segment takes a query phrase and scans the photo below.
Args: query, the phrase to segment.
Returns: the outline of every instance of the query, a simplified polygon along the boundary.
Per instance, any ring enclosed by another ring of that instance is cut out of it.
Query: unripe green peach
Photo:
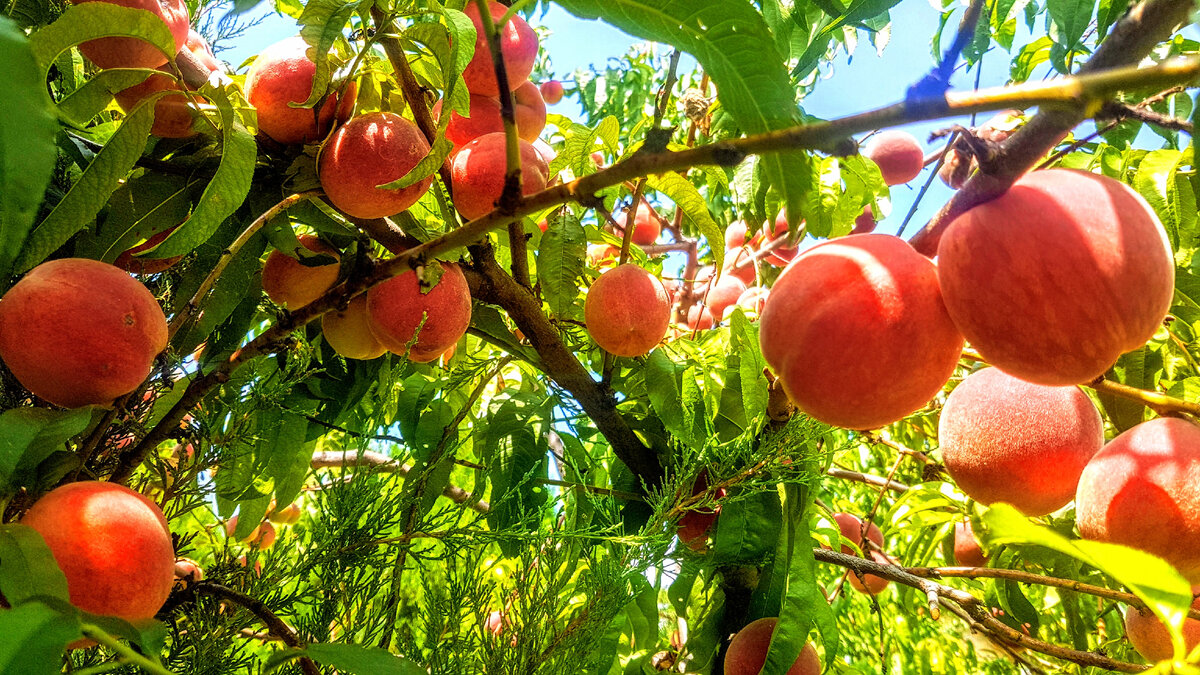
[[[590,287],[585,301],[584,314],[589,333],[601,348],[617,356],[640,356],[648,353],[664,339],[670,323],[670,301],[660,280],[635,264],[626,263],[601,275]]]
[[[431,289],[422,289],[415,271],[407,271],[371,288],[366,296],[370,328],[381,344],[388,350],[398,354],[406,354],[411,361],[425,363],[435,360],[454,345],[465,333],[471,320],[471,296],[465,277],[457,264],[442,263],[442,276]]]
[[[393,113],[378,112],[356,117],[338,129],[323,146],[318,164],[318,176],[329,200],[341,211],[356,218],[381,218],[393,216],[411,207],[425,194],[432,182],[432,175],[405,188],[391,189],[378,187],[407,175],[431,151],[428,142],[414,123]]]
[[[144,496],[116,483],[85,481],[59,487],[39,499],[20,521],[40,533],[66,577],[70,602],[81,610],[104,615],[114,615],[130,621],[151,619],[166,601],[175,579],[175,559],[169,527],[159,507]]]
[[[1159,328],[1173,298],[1175,265],[1166,234],[1151,207],[1133,189],[1109,177],[1074,170],[1054,169],[1028,173],[999,198],[974,207],[951,222],[938,248],[938,275],[948,311],[961,332],[986,361],[1016,377],[1043,385],[1084,384],[1105,373],[1122,353],[1141,347]]]
[[[297,259],[277,250],[269,254],[262,271],[262,286],[269,299],[290,311],[294,311],[314,301],[335,285],[340,267],[337,262],[307,267]],[[298,239],[305,248],[312,252],[332,256],[335,260],[339,258],[338,251],[312,235],[301,235]]]
[[[37,266],[0,298],[0,357],[20,383],[34,394],[54,404],[70,408],[88,405],[110,405],[113,400],[136,389],[148,376],[155,357],[165,349],[167,341],[167,323],[161,308],[147,289],[115,266],[89,259],[69,258],[50,261]]]
[[[765,663],[772,636],[778,621],[778,617],[762,618],[750,623],[735,634],[730,643],[724,660],[724,675],[758,675]],[[806,643],[796,659],[785,675],[820,675],[821,671],[820,661],[815,649],[810,643]]]
[[[168,62],[167,56],[146,41],[129,37],[108,37],[88,41],[79,45],[79,51],[101,69],[120,68],[156,68]],[[150,11],[158,16],[165,22],[173,37],[177,51],[185,45],[189,29],[189,17],[186,3],[182,0],[71,0],[75,4],[96,1],[101,1],[120,6]]]
[[[491,133],[478,137],[464,146],[455,154],[451,164],[451,173],[455,208],[466,219],[473,220],[494,210],[503,192],[507,168],[506,153],[506,138],[504,133]],[[548,179],[548,167],[542,155],[528,142],[521,140],[520,145],[522,195],[529,195],[544,189]]]
[[[956,367],[963,343],[943,305],[934,264],[897,237],[879,234],[864,234],[824,242],[799,255],[775,282],[760,318],[760,342],[764,358],[778,376],[791,399],[808,414],[831,425],[854,429],[868,429],[890,424],[921,408],[939,392]]]
[[[247,100],[256,107],[259,130],[267,136],[282,144],[312,143],[321,140],[329,131],[336,115],[339,120],[348,119],[353,111],[357,88],[353,85],[347,86],[347,95],[339,106],[337,93],[331,92],[318,109],[293,107],[289,104],[301,104],[309,99],[317,66],[307,55],[310,46],[301,36],[293,36],[269,46],[258,55],[247,74],[245,88]]]
[[[502,26],[497,25],[500,35],[501,51],[509,87],[514,89],[529,77],[533,70],[539,48],[537,33],[518,15],[514,15]],[[477,32],[474,55],[463,73],[464,82],[471,93],[494,97],[499,96],[499,87],[495,74],[495,68],[478,6],[473,0],[467,4],[463,11],[475,26]],[[499,2],[489,1],[489,11],[494,21],[498,22],[509,9]]]
[[[891,130],[878,133],[871,138],[863,150],[862,154],[877,164],[885,183],[890,186],[906,183],[917,177],[923,168],[924,154],[920,144],[912,135],[902,131]]]
[[[371,331],[366,294],[362,294],[352,300],[345,310],[335,310],[322,315],[322,332],[326,341],[337,353],[346,358],[364,360],[373,359],[383,355],[387,351]]]
[[[1103,444],[1103,421],[1090,398],[1076,387],[1051,387],[1024,382],[995,368],[986,368],[969,375],[953,390],[941,412],[938,435],[942,458],[949,475],[967,495],[986,505],[1005,501],[1030,516],[1048,515],[1070,502],[1075,494],[1081,472]]]

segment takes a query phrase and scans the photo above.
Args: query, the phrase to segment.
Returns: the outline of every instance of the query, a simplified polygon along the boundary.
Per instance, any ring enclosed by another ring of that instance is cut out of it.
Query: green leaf
[[[650,403],[665,427],[679,440],[693,447],[699,445],[693,434],[693,426],[690,420],[691,416],[685,408],[679,378],[678,368],[661,348],[650,353],[646,360],[643,374]]]
[[[58,598],[64,602],[68,601],[68,589],[66,579],[41,535],[30,527],[18,524],[0,525],[0,592],[12,606],[16,607],[33,598],[42,597]],[[0,609],[0,617],[5,612]]]
[[[682,211],[687,221],[697,228],[709,243],[709,247],[713,254],[715,268],[721,269],[724,262],[724,233],[712,217],[705,199],[691,182],[674,172],[647,177],[647,186],[668,196]]]
[[[552,312],[558,315],[567,315],[580,296],[578,280],[583,271],[587,245],[586,233],[578,218],[566,210],[556,210],[547,219],[547,230],[542,236],[536,260],[538,281],[544,297]]]
[[[721,104],[747,133],[759,133],[793,126],[801,120],[784,58],[776,51],[774,39],[763,18],[749,0],[561,0],[557,3],[581,18],[603,20],[634,36],[672,45],[694,56],[716,85]],[[772,185],[793,214],[800,213],[801,198],[808,189],[805,153],[794,152],[765,154],[761,159]]]
[[[780,535],[779,524],[782,520],[780,497],[775,491],[725,497],[714,537],[714,544],[709,556],[717,564],[750,560],[762,557],[775,549]]]
[[[204,85],[198,92],[214,103],[219,113],[222,138],[221,160],[216,172],[201,196],[192,215],[148,255],[154,258],[163,258],[186,254],[210,238],[224,220],[236,211],[242,204],[249,192],[257,158],[257,145],[255,139],[246,129],[236,115],[234,101],[241,95],[236,85],[229,84],[218,87],[210,83]]]
[[[306,3],[298,21],[301,26],[300,34],[312,48],[308,51],[316,66],[308,99],[297,107],[313,108],[326,94],[330,80],[330,66],[329,53],[335,41],[342,37],[347,23],[353,14],[360,9],[371,4],[365,0],[311,0]]]
[[[58,112],[61,118],[69,124],[82,128],[113,101],[114,94],[122,90],[139,84],[152,74],[162,72],[149,69],[135,69],[113,68],[99,73],[58,103]]]
[[[37,466],[54,452],[65,449],[65,444],[68,439],[83,432],[90,423],[92,408],[86,407],[64,411],[36,408],[15,408],[0,414],[0,496],[12,494],[21,486],[31,486],[31,482],[36,475]]]
[[[186,220],[191,209],[193,190],[198,190],[201,184],[199,179],[152,172],[135,173],[114,191],[104,211],[104,215],[98,227],[81,234],[75,244],[75,255],[112,262],[124,251],[142,241],[176,226]]]
[[[1153,151],[1146,155],[1139,164],[1133,180],[1134,187],[1152,206],[1169,235],[1173,249],[1181,248],[1180,229],[1187,231],[1194,229],[1196,217],[1195,195],[1185,182],[1181,185],[1177,178],[1181,165],[1192,163],[1190,157],[1181,151],[1165,149]]]
[[[303,649],[288,649],[275,652],[266,662],[265,669],[270,673],[288,662],[306,655],[317,663],[333,667],[351,675],[426,675],[426,670],[410,660],[393,654],[383,649],[361,645],[337,643],[318,643],[309,645]]]
[[[536,515],[548,496],[545,489],[528,479],[547,476],[545,441],[540,442],[531,429],[527,410],[520,408],[513,400],[507,400],[495,411],[489,420],[485,443],[487,447],[494,449],[488,467],[487,476],[492,488],[492,508],[487,517],[489,528],[499,531],[515,527],[529,527],[529,520]],[[503,553],[508,556],[517,555],[523,544],[511,540],[503,539],[498,542]]]
[[[52,104],[46,88],[44,72],[40,71],[29,41],[21,30],[7,17],[0,16],[0,71],[0,89],[5,93],[0,99],[0,276],[7,275],[30,230],[50,180],[56,159],[55,138],[58,128]]]
[[[62,672],[62,655],[67,645],[81,636],[79,615],[67,605],[60,610],[39,602],[31,602],[6,610],[0,610],[0,667],[0,672],[27,675],[56,675]]]
[[[1064,47],[1070,50],[1075,50],[1080,47],[1080,40],[1090,24],[1092,14],[1096,4],[1095,0],[1047,0],[1046,7],[1051,18],[1060,31],[1058,42]]]
[[[15,263],[16,272],[25,272],[38,264],[91,222],[142,154],[154,119],[154,108],[157,97],[148,97],[137,106],[124,121],[61,201],[30,235]],[[90,5],[105,3],[86,3]]]
[[[73,46],[93,39],[105,37],[130,37],[144,40],[157,48],[170,60],[176,53],[174,38],[170,30],[160,15],[143,9],[136,9],[105,2],[89,2],[71,6],[53,23],[33,34],[30,38],[36,60],[41,70],[41,81],[45,80],[53,63],[59,54]]]

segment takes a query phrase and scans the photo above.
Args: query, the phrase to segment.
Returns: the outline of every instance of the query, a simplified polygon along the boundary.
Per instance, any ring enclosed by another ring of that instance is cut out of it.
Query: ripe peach
[[[356,117],[338,129],[323,146],[318,163],[318,177],[331,203],[341,211],[356,218],[381,218],[393,216],[409,208],[425,194],[432,182],[432,175],[405,188],[391,189],[377,187],[403,177],[429,153],[430,147],[424,136],[413,122],[390,112],[377,112]]]
[[[985,505],[1007,501],[1029,516],[1047,515],[1066,505],[1074,497],[1081,472],[1103,443],[1103,422],[1091,399],[1076,387],[1051,387],[1024,382],[995,368],[985,368],[966,377],[949,396],[940,416],[938,436],[945,468],[964,493]]]
[[[80,52],[100,68],[156,68],[167,63],[167,57],[150,43],[136,38],[122,37],[108,37],[88,41],[79,45]],[[72,0],[74,4],[95,1],[101,1],[120,6],[150,11],[163,19],[172,34],[177,52],[185,45],[189,29],[189,18],[187,6],[184,0]]]
[[[137,254],[150,250],[167,238],[178,226],[175,226],[153,235],[144,242],[124,251],[114,260],[113,264],[121,269],[134,274],[156,274],[165,271],[180,261],[184,256],[174,256],[166,258],[149,258],[137,257]]]
[[[221,62],[217,60],[207,40],[193,29],[188,29],[185,45],[210,72],[220,71],[223,70]]]
[[[463,117],[456,112],[451,112],[451,119],[446,129],[446,136],[457,148],[485,134],[504,131],[500,103],[496,98],[475,94],[469,96],[469,117]],[[520,138],[530,142],[535,142],[546,125],[547,116],[546,107],[536,86],[526,80],[513,93],[515,110],[514,117]],[[439,100],[433,107],[434,117],[440,116],[443,102]]]
[[[154,102],[154,121],[150,133],[161,138],[188,138],[197,133],[193,128],[197,113],[195,105],[207,103],[202,97],[183,95],[187,88],[171,75],[171,66],[165,65],[158,68],[163,74],[154,74],[136,85],[117,92],[114,96],[122,109],[128,114],[145,98],[162,91],[178,91],[182,93],[162,96]],[[192,52],[211,72],[219,69],[219,65],[212,56],[207,43],[193,31],[189,31],[184,48]]]
[[[273,525],[268,520],[264,520],[250,532],[239,540],[250,546],[264,550],[271,547],[275,541],[277,534]],[[233,537],[237,527],[239,516],[234,514],[225,524],[226,536]]]
[[[866,539],[863,535],[863,521],[858,517],[849,513],[839,512],[833,514],[832,518],[838,526],[843,538],[852,542],[858,546],[859,550],[865,553],[883,546],[884,540],[882,532],[878,526],[872,522],[868,523],[866,529]],[[859,555],[850,545],[842,544],[840,549],[841,553],[848,555]],[[866,545],[868,540],[874,544],[873,548]]]
[[[1131,644],[1147,661],[1153,663],[1173,659],[1174,653],[1169,633],[1161,621],[1150,612],[1128,606],[1124,613],[1124,624],[1126,636]],[[1200,620],[1186,618],[1183,625],[1183,634],[1185,645],[1185,653],[1190,651],[1200,643]],[[1195,598],[1191,605],[1191,609],[1200,609],[1200,598]],[[1193,593],[1197,592],[1200,588],[1193,588]]]
[[[82,610],[98,614],[113,615],[132,621],[151,619],[169,596],[175,577],[175,559],[169,527],[159,507],[144,496],[116,483],[85,481],[61,486],[40,498],[20,521],[40,533],[66,577],[70,602]]]
[[[451,166],[455,208],[465,219],[472,220],[493,211],[503,192],[506,172],[506,139],[504,133],[491,133],[479,137],[470,142],[455,154]],[[524,141],[520,141],[522,195],[530,195],[545,188],[548,177],[548,167],[544,159],[532,145]]]
[[[588,246],[587,251],[587,259],[589,266],[595,269],[603,269],[615,266],[620,254],[620,248],[607,244],[593,244]]]
[[[766,301],[769,296],[769,289],[758,286],[750,286],[739,296],[736,304],[748,311],[752,311],[757,314],[761,314],[765,305]]]
[[[978,164],[973,156],[969,157],[955,147],[949,147],[942,165],[938,172],[940,178],[952,189],[959,189],[964,184]],[[975,135],[981,139],[995,143],[1002,142],[1014,133],[1021,123],[1023,113],[1019,110],[1007,110],[998,114],[974,130]]]
[[[874,428],[895,422],[925,405],[945,384],[956,366],[963,343],[943,305],[934,264],[900,239],[890,235],[866,234],[824,242],[799,255],[777,280],[761,315],[760,343],[765,360],[773,368],[791,399],[810,415],[828,424],[854,429]]]
[[[748,286],[754,284],[757,279],[757,273],[755,264],[749,261],[752,256],[749,252],[743,249],[738,249],[726,258],[726,264],[723,270],[723,276],[730,276],[738,279]]]
[[[660,280],[635,264],[626,263],[601,275],[589,288],[584,304],[584,317],[589,333],[600,347],[617,356],[640,356],[648,353],[663,340],[669,327],[671,303]]]
[[[290,311],[294,311],[314,301],[335,285],[341,265],[336,262],[311,266],[306,266],[298,260],[276,249],[269,254],[263,268],[262,277],[263,290],[272,301]],[[303,246],[311,252],[325,254],[339,260],[338,251],[312,235],[301,235],[298,239]]]
[[[494,636],[498,637],[504,633],[508,626],[508,622],[502,610],[496,610],[489,613],[485,626],[488,632]]]
[[[515,88],[528,78],[533,69],[539,47],[537,33],[518,15],[514,15],[502,26],[497,25],[500,35],[501,50],[509,88]],[[470,2],[463,11],[473,23],[477,33],[474,55],[462,75],[470,93],[495,97],[499,96],[499,86],[496,79],[493,61],[478,7],[474,2]],[[489,11],[494,21],[499,21],[509,9],[499,2],[490,1]]]
[[[703,296],[705,305],[714,318],[723,315],[726,308],[736,304],[739,297],[746,291],[747,287],[743,281],[735,276],[722,275],[715,283],[710,283]]]
[[[204,571],[195,560],[184,557],[176,559],[174,566],[175,581],[173,583],[173,588],[182,588],[188,583],[203,580],[205,577]]]
[[[924,153],[920,144],[912,135],[902,131],[891,130],[878,133],[871,138],[861,153],[878,165],[885,183],[890,186],[906,183],[917,177],[923,168],[924,160]]]
[[[725,232],[725,245],[727,250],[731,250],[740,248],[745,244],[747,235],[747,227],[744,221],[739,220],[732,223],[728,226]]]
[[[656,242],[661,232],[662,226],[656,214],[644,203],[640,203],[634,217],[634,229],[631,242],[638,245],[651,245]],[[618,226],[616,232],[617,236],[623,236],[625,226],[628,216],[626,211],[622,210],[614,219]]]
[[[871,206],[867,205],[859,216],[855,219],[855,223],[850,234],[863,234],[873,232],[876,228],[876,223]]]
[[[973,528],[969,519],[955,523],[954,532],[954,543],[953,547],[955,563],[960,566],[971,567],[982,567],[986,566],[989,558],[983,552],[980,544],[974,535]]]
[[[712,314],[709,309],[698,303],[693,305],[689,308],[685,324],[689,330],[707,330],[713,328],[716,322]]]
[[[1076,522],[1082,537],[1134,547],[1166,559],[1194,583],[1200,579],[1200,428],[1185,420],[1177,418],[1158,418],[1138,425],[1121,434],[1095,454],[1080,476],[1076,497]]]
[[[760,249],[772,241],[789,233],[787,218],[785,212],[780,212],[777,216],[769,237],[765,237],[762,231],[758,232],[751,238],[750,246]],[[779,268],[787,265],[796,257],[798,246],[784,246],[775,249],[763,259]]]
[[[876,595],[882,592],[891,583],[888,579],[871,574],[863,574],[862,580],[852,571],[847,573],[847,583],[858,592],[872,595]],[[875,562],[881,564],[895,564],[885,555],[879,551],[870,551],[869,556]]]
[[[680,541],[694,551],[701,552],[707,547],[708,533],[715,524],[721,509],[718,504],[712,511],[696,509],[687,511],[679,520],[677,528],[677,535]],[[707,490],[709,486],[707,470],[702,470],[693,486],[692,495],[697,495]],[[715,496],[718,500],[725,495],[725,489],[719,489]]]
[[[407,271],[371,288],[368,292],[367,301],[370,328],[382,345],[390,351],[399,354],[407,354],[411,361],[422,363],[433,361],[453,346],[465,333],[471,320],[471,299],[465,276],[456,264],[442,263],[443,273],[432,289],[422,289],[415,271]]]
[[[561,82],[554,80],[549,80],[541,84],[539,88],[540,93],[545,103],[549,105],[553,105],[559,103],[562,99],[564,95],[564,88]]]
[[[245,88],[247,100],[256,108],[259,131],[281,144],[313,143],[322,139],[333,125],[335,114],[339,120],[348,119],[353,111],[357,90],[354,84],[347,88],[347,95],[339,106],[337,94],[332,91],[318,109],[291,107],[291,103],[303,103],[309,99],[317,66],[307,55],[310,46],[301,36],[293,36],[269,46],[258,55],[247,74]]]
[[[758,675],[765,663],[772,636],[779,618],[771,617],[759,619],[750,623],[735,634],[730,643],[724,660],[724,675]],[[821,671],[820,661],[815,649],[810,643],[806,643],[798,656],[785,675],[819,675]]]
[[[1103,374],[1122,353],[1142,346],[1158,329],[1171,303],[1174,290],[1174,260],[1164,231],[1151,207],[1133,189],[1113,179],[1076,170],[1054,169],[1028,173],[1001,197],[969,210],[951,223],[940,241],[938,275],[949,314],[965,337],[989,363],[1017,377],[1042,385],[1083,384]]]
[[[353,298],[345,310],[335,310],[322,315],[322,332],[327,342],[337,353],[346,358],[364,360],[370,360],[383,355],[387,350],[371,332],[366,293]]]
[[[20,383],[40,398],[64,407],[111,404],[114,399],[134,390],[149,374],[155,357],[167,347],[167,326],[165,317],[154,296],[142,285],[115,266],[89,259],[69,258],[45,262],[32,270],[0,299],[0,357]]]

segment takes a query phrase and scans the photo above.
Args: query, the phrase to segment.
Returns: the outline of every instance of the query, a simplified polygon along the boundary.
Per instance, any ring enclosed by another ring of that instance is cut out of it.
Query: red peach
[[[1043,385],[1084,384],[1105,373],[1122,353],[1141,347],[1158,330],[1173,298],[1175,264],[1165,232],[1152,208],[1132,188],[1109,177],[1074,170],[1054,169],[1028,173],[1001,197],[973,208],[952,221],[939,243],[938,275],[948,311],[963,335],[987,362],[1015,376]]]
[[[205,576],[204,571],[196,561],[184,557],[176,559],[174,567],[175,580],[173,583],[173,588],[183,588],[188,583],[204,580]]]
[[[952,189],[960,189],[979,164],[973,156],[967,156],[955,147],[949,147],[942,165],[938,172],[940,178]],[[1013,134],[1022,122],[1023,113],[1019,110],[1007,110],[998,114],[974,130],[975,136],[983,140],[998,143],[1003,141]]]
[[[561,82],[554,80],[550,80],[542,83],[539,88],[540,93],[546,104],[551,105],[559,103],[562,99],[564,95],[564,88]]]
[[[272,301],[290,311],[294,311],[314,301],[335,285],[341,266],[336,262],[307,267],[297,259],[275,249],[269,254],[263,268],[262,277],[262,288]],[[314,235],[302,235],[297,239],[308,251],[332,256],[335,260],[340,258],[337,251]]]
[[[854,429],[874,428],[890,424],[921,408],[940,391],[955,369],[963,343],[943,304],[934,264],[900,239],[890,235],[866,234],[824,242],[799,255],[776,281],[761,316],[760,342],[765,360],[777,374],[790,398],[804,411],[827,424]]]
[[[1081,475],[1076,495],[1076,523],[1083,538],[1130,546],[1164,558],[1194,583],[1200,580],[1200,428],[1188,421],[1178,418],[1158,418],[1138,425],[1120,435],[1096,453]]]
[[[699,552],[703,551],[707,547],[708,533],[715,524],[721,509],[719,504],[711,511],[696,509],[688,510],[680,519],[677,526],[677,535],[680,541],[693,550]],[[693,496],[703,493],[709,487],[707,470],[702,470],[694,484],[692,492]],[[725,495],[725,489],[717,490],[715,497],[719,499]]]
[[[174,256],[166,258],[148,258],[138,257],[137,254],[150,250],[164,241],[178,226],[175,226],[153,235],[144,242],[124,251],[114,260],[113,264],[121,269],[134,274],[156,274],[165,271],[180,261],[184,256]]]
[[[336,352],[345,358],[363,360],[370,360],[383,355],[387,350],[371,331],[369,315],[367,308],[367,295],[363,294],[356,297],[350,302],[345,310],[335,310],[322,315],[322,332],[325,339]]]
[[[167,345],[167,319],[155,299],[146,288],[117,267],[90,259],[68,258],[45,262],[33,269],[0,299],[0,356],[18,381],[34,394],[54,404],[70,408],[88,405],[110,405],[114,399],[132,391],[146,379],[156,357]]]
[[[600,347],[617,356],[633,357],[647,354],[664,339],[670,323],[670,301],[660,280],[635,264],[626,263],[601,275],[589,288],[585,301],[584,314],[589,333]]]
[[[443,272],[436,284],[429,289],[423,289],[415,271],[409,270],[373,287],[368,291],[367,302],[370,328],[382,345],[390,351],[399,354],[406,354],[411,361],[425,363],[435,360],[459,341],[469,327],[471,316],[471,299],[465,276],[457,264],[442,263]]]
[[[207,40],[193,29],[189,29],[185,41],[185,45],[210,72],[222,71],[223,69],[221,62],[217,60]]]
[[[451,172],[455,207],[464,218],[473,220],[494,210],[503,192],[506,172],[506,137],[502,132],[482,135],[470,142],[455,154],[451,166]],[[548,167],[544,159],[532,145],[522,140],[520,146],[522,195],[530,195],[545,188],[548,177]]]
[[[730,643],[724,660],[724,675],[758,675],[765,663],[772,636],[778,622],[778,618],[772,617],[759,619],[750,623],[735,634]],[[821,664],[815,649],[810,643],[806,643],[785,675],[819,675],[821,671]]]
[[[79,45],[79,51],[101,69],[120,68],[156,68],[165,64],[169,58],[148,42],[136,38],[124,37],[108,37],[88,41]],[[174,39],[176,51],[185,46],[189,28],[189,16],[185,0],[72,0],[74,4],[96,1],[101,1],[120,6],[150,11],[164,20]]]
[[[589,266],[595,269],[603,269],[615,266],[620,254],[620,248],[607,244],[593,244],[588,246],[587,251],[587,259]]]
[[[769,289],[757,286],[749,286],[739,297],[736,304],[748,311],[752,311],[757,314],[761,314],[765,305],[766,300],[769,296]]]
[[[868,205],[864,207],[863,211],[856,219],[850,234],[863,234],[873,232],[876,228],[876,223],[871,206]]]
[[[713,328],[715,321],[711,312],[701,304],[694,304],[689,309],[686,321],[686,325],[689,330],[707,330]]]
[[[739,220],[732,223],[728,226],[725,232],[725,245],[727,250],[731,250],[740,248],[745,244],[747,233],[747,227],[744,221]]]
[[[61,486],[40,498],[20,521],[42,536],[66,578],[71,603],[82,610],[103,615],[114,615],[132,622],[151,619],[166,601],[175,579],[175,557],[169,527],[160,508],[144,496],[117,483],[86,481]]]
[[[924,153],[919,142],[912,135],[902,131],[891,130],[878,133],[871,138],[861,153],[878,165],[885,183],[890,186],[906,183],[917,177],[923,168],[924,162]]]
[[[292,107],[291,103],[301,104],[309,99],[317,66],[308,56],[309,45],[301,36],[293,36],[269,46],[258,55],[246,76],[245,87],[247,100],[256,107],[258,125],[263,134],[282,144],[313,143],[324,137],[333,124],[335,115],[340,119],[347,119],[352,114],[357,88],[352,85],[347,88],[347,95],[339,106],[337,93],[331,92],[319,109]]]
[[[998,502],[1008,502],[1029,516],[1047,515],[1066,505],[1074,497],[1081,472],[1103,443],[1103,420],[1089,397],[1076,387],[1051,387],[1024,382],[995,368],[985,368],[968,376],[950,394],[940,416],[938,437],[946,470],[963,491],[975,500],[988,505]]]
[[[533,70],[539,46],[536,32],[518,15],[514,15],[502,26],[496,26],[500,33],[501,52],[509,86],[515,88],[529,77]],[[478,7],[474,2],[470,2],[463,11],[473,23],[477,33],[474,55],[462,75],[470,93],[495,97],[499,95],[499,86],[496,79],[493,61]],[[509,8],[499,2],[489,1],[489,11],[494,21],[499,21]]]
[[[631,240],[633,244],[642,245],[651,245],[656,242],[661,232],[662,226],[658,217],[651,208],[644,203],[640,203],[634,217],[634,229]],[[613,219],[617,222],[616,236],[623,236],[625,224],[629,215],[623,210]]]
[[[955,522],[953,551],[955,563],[960,566],[971,567],[985,567],[989,559],[983,552],[980,544],[974,535],[973,529],[970,520]]]
[[[863,534],[863,521],[858,517],[849,513],[839,512],[833,514],[832,518],[838,526],[842,537],[858,546],[858,550],[865,553],[883,546],[884,542],[882,531],[874,522],[867,523],[865,540]],[[859,554],[851,547],[843,543],[840,549],[841,553],[848,555],[855,555]],[[865,546],[868,540],[873,543],[874,547]]]
[[[456,112],[451,112],[451,119],[446,128],[446,136],[457,148],[485,134],[504,131],[500,102],[492,97],[473,94],[469,98],[469,117],[463,117]],[[547,121],[546,107],[536,87],[527,80],[513,91],[514,107],[514,117],[520,138],[532,143],[537,140]],[[433,108],[434,117],[440,116],[442,106],[440,99]]]
[[[776,217],[770,237],[766,238],[762,231],[755,233],[750,242],[750,246],[760,249],[767,245],[772,241],[788,234],[789,230],[786,214],[781,211]],[[780,267],[788,265],[795,257],[798,251],[798,246],[782,246],[772,251],[763,259],[775,266]]]
[[[890,580],[871,574],[863,574],[861,580],[855,572],[849,571],[847,575],[847,583],[858,592],[873,595],[878,595],[890,584]],[[871,551],[869,555],[874,562],[885,565],[894,563],[880,551]]]
[[[722,274],[714,283],[710,283],[703,296],[705,305],[714,317],[723,316],[726,308],[735,305],[739,297],[746,291],[747,286],[739,277]]]
[[[1173,659],[1174,653],[1169,632],[1159,619],[1151,612],[1142,610],[1129,606],[1124,611],[1124,624],[1126,636],[1132,645],[1147,661],[1154,663]],[[1186,618],[1182,629],[1185,645],[1185,653],[1190,652],[1195,646],[1200,645],[1200,620]],[[1195,598],[1191,605],[1191,609],[1200,609],[1200,598]],[[1200,589],[1194,588],[1193,593]]]
[[[318,177],[331,203],[342,212],[357,218],[383,218],[393,216],[411,207],[426,193],[432,182],[432,175],[404,188],[392,189],[378,187],[404,177],[429,153],[430,147],[424,136],[413,122],[390,112],[377,112],[356,117],[338,129],[323,146],[318,163]]]

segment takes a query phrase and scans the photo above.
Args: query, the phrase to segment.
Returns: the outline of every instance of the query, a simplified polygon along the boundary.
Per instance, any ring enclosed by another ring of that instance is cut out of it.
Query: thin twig
[[[302,648],[303,645],[295,631],[280,619],[264,603],[257,599],[225,586],[208,581],[200,581],[189,585],[195,592],[207,594],[227,600],[243,607],[252,613],[269,629],[270,633],[276,636],[285,644],[293,648]],[[319,675],[319,671],[315,663],[305,655],[298,659],[301,668],[306,675]]]

